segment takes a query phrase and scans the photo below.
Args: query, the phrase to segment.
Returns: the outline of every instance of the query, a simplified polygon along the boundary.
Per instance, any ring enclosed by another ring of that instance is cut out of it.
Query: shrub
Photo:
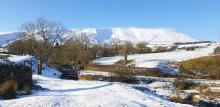
[[[195,88],[200,86],[199,85],[192,82],[193,81],[188,81],[184,79],[180,78],[177,78],[174,82],[175,87],[174,91],[176,94],[176,96],[174,96],[170,97],[170,99],[171,101],[185,104],[194,104],[193,100],[192,96],[193,98],[193,94],[186,97],[184,97],[182,91],[184,90],[188,90],[197,89]]]
[[[175,46],[173,46],[169,48],[169,51],[173,51],[177,49],[179,47]]]
[[[186,51],[193,51],[197,48],[195,47],[188,47],[187,46]]]
[[[152,52],[152,48],[150,47],[146,47],[145,52],[147,53],[151,53]]]
[[[190,89],[196,85],[194,83],[190,81],[186,81],[185,79],[176,79],[174,83],[174,84],[176,88],[176,90],[186,90]]]
[[[218,47],[214,49],[214,52],[217,53],[215,54],[220,53],[220,46],[218,46]]]
[[[135,47],[135,53],[139,54],[144,53],[148,53],[152,52],[152,49],[149,47],[147,47],[147,43],[145,42],[139,42]]]
[[[185,102],[185,99],[179,96],[174,96],[169,98],[172,102],[183,103]]]
[[[16,81],[17,80],[10,79],[8,80],[6,80],[1,86],[1,94],[2,98],[7,99],[11,99],[16,98],[17,91],[18,85]]]
[[[117,81],[121,82],[130,83],[136,82],[134,81],[135,77],[134,79],[135,73],[132,71],[119,70],[115,72],[117,74],[116,78],[117,76],[119,80]]]
[[[169,50],[165,47],[160,46],[158,47],[157,47],[155,51],[156,53],[167,52]]]

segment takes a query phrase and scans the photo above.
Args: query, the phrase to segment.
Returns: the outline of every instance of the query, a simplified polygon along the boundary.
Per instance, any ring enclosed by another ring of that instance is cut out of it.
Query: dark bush
[[[174,83],[175,86],[177,90],[188,90],[195,86],[197,84],[194,84],[194,83],[190,81],[186,81],[185,79],[176,79]]]
[[[173,51],[177,49],[179,47],[175,46],[173,46],[169,48],[169,51]]]
[[[187,46],[186,51],[193,51],[197,48],[195,47],[188,47]]]
[[[217,54],[218,53],[220,53],[220,46],[216,47],[218,48],[215,48],[214,52]]]
[[[165,47],[160,46],[156,48],[155,52],[158,53],[170,51]]]
[[[116,74],[115,79],[118,79],[119,82],[130,83],[134,83],[135,81],[135,73],[132,71],[119,70],[115,71]]]
[[[140,42],[137,44],[136,45],[134,49],[136,54],[148,53],[152,52],[152,50],[149,46],[148,48],[147,45],[149,43],[144,42]]]

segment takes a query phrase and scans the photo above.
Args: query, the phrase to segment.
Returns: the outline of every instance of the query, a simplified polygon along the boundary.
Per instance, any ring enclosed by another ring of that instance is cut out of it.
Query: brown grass
[[[206,78],[215,79],[220,79],[220,55],[215,55],[217,56],[209,56],[193,59],[186,61],[182,62],[180,66],[180,70],[185,73],[188,74],[199,75],[202,79],[202,77]]]
[[[1,86],[1,94],[2,98],[7,99],[11,99],[16,98],[16,96],[18,85],[16,81],[16,80],[9,79],[11,80],[6,80]]]
[[[213,92],[209,90],[207,90],[205,91],[200,93],[201,98],[204,98],[209,100],[213,100],[220,97],[220,92]]]
[[[115,65],[125,65],[130,64],[135,61],[133,60],[128,60],[125,64],[125,61],[124,60],[120,60],[116,62],[115,61]]]
[[[173,96],[169,98],[172,102],[183,103],[187,102],[186,101],[185,99],[179,96]]]

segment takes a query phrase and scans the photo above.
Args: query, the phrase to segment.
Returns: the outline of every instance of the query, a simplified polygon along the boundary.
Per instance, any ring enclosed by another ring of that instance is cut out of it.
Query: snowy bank
[[[37,80],[38,84],[44,88],[50,89],[48,90],[41,91],[37,91],[32,95],[24,96],[20,98],[12,100],[1,100],[0,102],[0,106],[5,107],[41,107],[98,107],[96,106],[104,107],[124,107],[122,106],[131,107],[165,107],[163,106],[172,107],[186,107],[191,105],[180,104],[168,101],[160,98],[161,97],[154,96],[150,94],[146,94],[139,91],[126,84],[118,83],[105,82],[91,81],[78,81],[64,80],[46,77],[35,75],[33,75],[33,79]]]

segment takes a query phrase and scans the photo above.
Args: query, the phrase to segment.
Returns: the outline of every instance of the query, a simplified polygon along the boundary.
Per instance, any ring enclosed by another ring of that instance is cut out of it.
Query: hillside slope
[[[165,61],[182,61],[196,58],[209,55],[213,53],[214,53],[214,49],[219,45],[215,44],[212,44],[212,45],[206,48],[197,49],[193,51],[179,50],[168,52],[160,53],[156,53],[138,54],[134,54],[128,55],[128,59],[130,60],[134,60],[133,64],[138,67],[144,67],[155,68],[160,63],[158,62]],[[117,62],[118,61],[123,59],[123,57],[121,56],[114,56],[110,57],[104,57],[93,60],[92,64],[93,63],[103,65],[111,65]]]
[[[98,29],[88,28],[86,29],[73,29],[73,31],[91,36],[92,38],[98,42],[103,42],[112,38],[114,38],[122,40],[130,41],[134,43],[141,42],[147,42],[153,44],[168,44],[178,42],[191,42],[198,41],[185,34],[174,31],[176,30],[168,29],[156,29],[138,28],[121,28],[103,29]]]
[[[83,34],[89,36],[90,40],[94,42],[97,42],[102,43],[107,41],[113,38],[129,41],[133,43],[142,42],[147,42],[151,44],[170,44],[176,42],[191,42],[198,41],[185,34],[174,31],[176,30],[168,29],[156,29],[138,28],[120,28],[104,29],[86,28],[84,29],[73,29],[73,31],[79,34]],[[13,41],[19,38],[19,32],[16,32],[12,33],[0,33],[0,46],[3,46],[1,45],[11,42],[9,41]],[[69,38],[65,35],[64,37],[65,37]]]
[[[5,33],[1,33],[0,31],[0,46],[4,45],[8,45],[6,44],[8,43],[15,40],[19,38],[19,32],[15,32]]]

